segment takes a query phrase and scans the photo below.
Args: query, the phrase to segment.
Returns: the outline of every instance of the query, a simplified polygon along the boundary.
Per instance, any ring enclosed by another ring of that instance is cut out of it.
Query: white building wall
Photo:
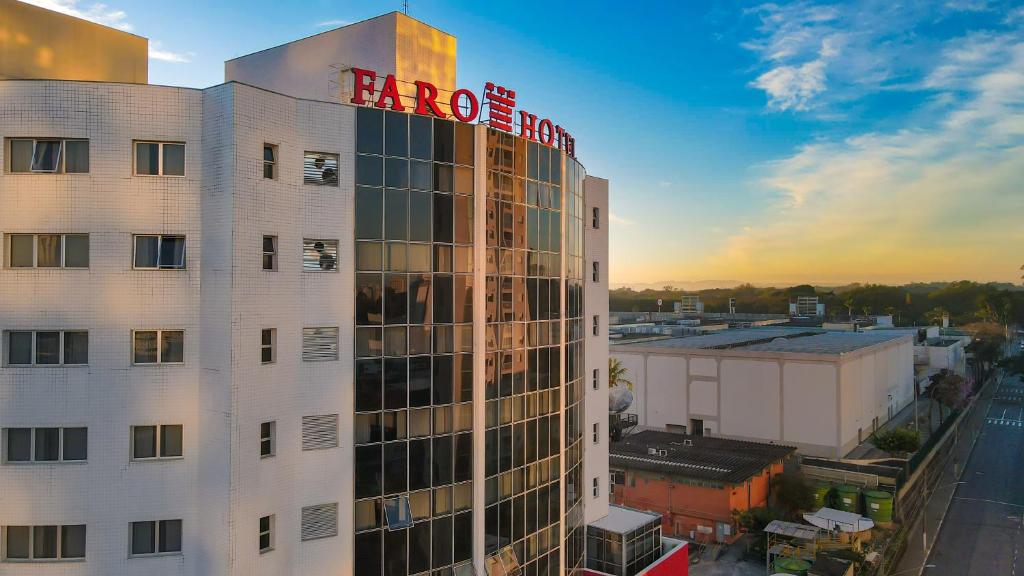
[[[194,494],[200,482],[199,464],[209,446],[199,432],[201,379],[199,302],[203,247],[200,219],[200,179],[203,172],[201,91],[156,86],[42,81],[0,81],[0,137],[87,137],[90,142],[90,173],[69,175],[0,173],[0,233],[90,233],[90,266],[88,270],[0,268],[0,329],[88,329],[90,365],[78,367],[0,367],[0,427],[88,426],[88,462],[59,464],[0,464],[0,526],[88,523],[86,561],[25,566],[0,563],[0,574],[114,574],[143,575],[199,573],[196,554],[128,560],[129,525],[132,521],[183,519],[183,547],[193,551],[205,545]],[[186,174],[185,178],[132,176],[132,143],[135,138],[186,142]],[[187,270],[133,270],[132,233],[186,234]],[[133,424],[183,424],[184,458],[165,461],[130,461],[130,428]],[[145,328],[185,330],[184,365],[133,366],[130,333]],[[228,455],[215,446],[208,457],[222,461]],[[203,486],[215,492],[227,486]]]
[[[609,221],[608,216],[608,180],[588,175],[584,182],[584,240],[587,262],[599,262],[600,274],[596,283],[589,273],[584,275],[584,324],[591,328],[586,331],[584,358],[585,368],[583,382],[587,392],[584,401],[586,424],[584,431],[584,467],[585,485],[589,488],[594,477],[598,479],[599,492],[596,498],[590,493],[584,507],[585,521],[589,523],[607,515],[609,487],[608,468],[609,449],[608,380],[608,277],[609,273],[608,246]],[[599,427],[598,442],[593,442],[592,433],[595,423]],[[596,336],[592,329],[594,316],[598,317],[598,330]],[[598,380],[596,390],[592,378],[596,370]],[[598,222],[594,228],[595,209]],[[592,269],[588,266],[584,266],[585,272]]]
[[[796,446],[804,454],[829,457],[842,457],[857,444],[858,427],[864,440],[870,432],[873,419],[877,416],[879,426],[889,419],[890,393],[894,414],[909,403],[913,396],[913,348],[910,338],[887,342],[847,354],[776,353],[735,350],[643,350],[641,345],[612,347],[611,356],[622,362],[634,384],[635,402],[628,412],[637,414],[639,425],[660,428],[671,424],[686,425],[689,432],[692,419],[701,419],[706,432],[732,438],[785,443]],[[680,382],[680,374],[689,373],[688,385]]]

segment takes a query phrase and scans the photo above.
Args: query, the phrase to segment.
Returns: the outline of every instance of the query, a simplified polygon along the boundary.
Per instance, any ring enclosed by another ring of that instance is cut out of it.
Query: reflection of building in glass
[[[230,61],[225,84],[201,90],[146,85],[144,40],[30,6],[25,27],[78,28],[112,40],[97,58],[128,69],[55,73],[0,70],[5,158],[0,180],[2,354],[0,424],[7,464],[0,464],[0,491],[20,494],[0,502],[4,560],[61,563],[63,574],[117,574],[144,569],[153,574],[529,575],[570,574],[585,563],[586,524],[607,514],[607,181],[590,176],[570,153],[516,135],[431,114],[349,105],[351,68],[360,64],[397,77],[403,99],[417,80],[433,82],[445,103],[455,87],[454,38],[397,12]],[[496,87],[501,106],[514,107],[514,90]],[[489,118],[512,118],[510,111],[494,107]]]

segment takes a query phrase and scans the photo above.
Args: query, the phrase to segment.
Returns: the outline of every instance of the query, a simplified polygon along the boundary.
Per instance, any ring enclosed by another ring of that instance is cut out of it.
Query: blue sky
[[[578,155],[591,173],[612,180],[612,282],[634,284],[724,280],[764,283],[942,280],[1018,280],[1024,249],[1024,3],[990,0],[911,2],[616,2],[559,3],[528,0],[511,3],[411,0],[409,14],[458,37],[460,86],[477,87],[489,79],[517,89],[519,107],[551,116],[575,134]],[[32,0],[36,3],[130,30],[151,40],[151,83],[204,87],[223,81],[223,60],[400,8],[400,2],[281,1],[199,2]]]

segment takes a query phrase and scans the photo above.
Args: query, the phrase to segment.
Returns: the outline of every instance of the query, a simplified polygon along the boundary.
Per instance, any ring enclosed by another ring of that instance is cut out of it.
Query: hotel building
[[[0,574],[48,575],[514,575],[569,575],[584,566],[587,524],[608,515],[607,356],[607,181],[586,174],[567,131],[509,107],[515,91],[491,85],[473,92],[456,88],[455,37],[395,12],[229,61],[224,84],[202,89],[148,85],[146,39],[10,0],[0,0],[0,238],[0,436]],[[433,87],[436,106],[421,102]]]

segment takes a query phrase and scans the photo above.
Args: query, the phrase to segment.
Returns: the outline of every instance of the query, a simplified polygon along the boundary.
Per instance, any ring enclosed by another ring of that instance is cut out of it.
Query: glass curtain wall
[[[489,129],[487,145],[486,246],[486,360],[485,551],[489,558],[497,554],[507,572],[512,556],[527,576],[553,576],[559,574],[561,543],[560,531],[561,477],[561,391],[563,324],[562,292],[563,228],[565,203],[562,182],[562,159],[560,151]]]
[[[584,366],[584,340],[585,336],[584,303],[584,191],[585,169],[574,159],[566,156],[564,186],[566,288],[565,293],[566,318],[564,426],[565,446],[565,564],[567,573],[583,567],[585,548],[585,528],[583,505],[585,494],[583,471],[584,444],[583,440],[585,387],[583,378]]]
[[[467,573],[472,553],[472,444],[473,338],[472,334],[474,133],[472,125],[369,108],[356,109],[355,201],[356,279],[354,292],[356,321],[355,360],[355,563],[357,573],[375,576],[449,576]]]

